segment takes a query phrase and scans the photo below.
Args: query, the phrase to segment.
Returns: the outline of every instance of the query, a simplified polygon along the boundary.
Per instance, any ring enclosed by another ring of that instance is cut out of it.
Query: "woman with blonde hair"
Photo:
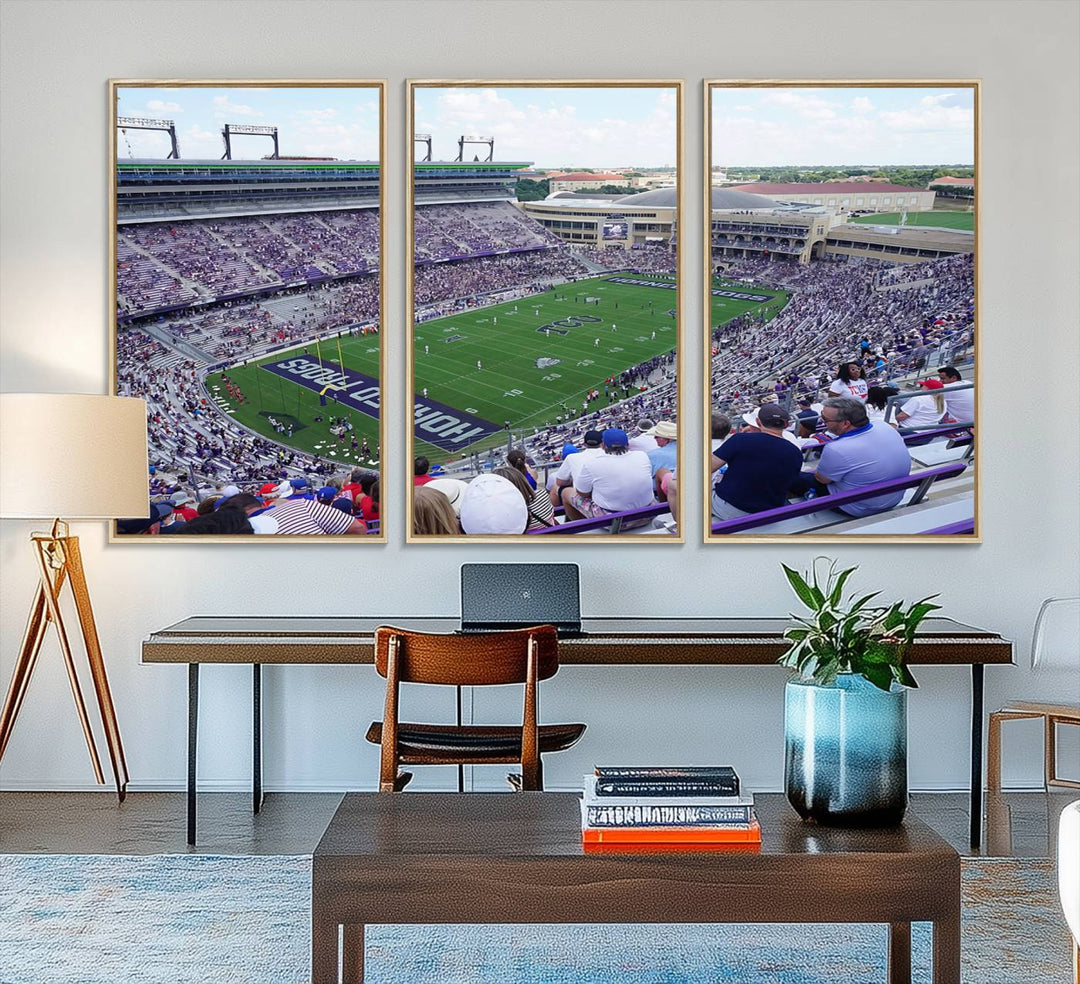
[[[420,486],[413,490],[413,526],[415,535],[457,535],[461,532],[456,515],[447,496],[440,492]]]

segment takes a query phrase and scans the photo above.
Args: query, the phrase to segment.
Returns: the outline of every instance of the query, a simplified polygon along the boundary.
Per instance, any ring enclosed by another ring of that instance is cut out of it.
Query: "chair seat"
[[[429,725],[401,722],[398,727],[398,749],[402,761],[415,761],[419,764],[436,755],[441,759],[451,756],[454,761],[479,763],[488,760],[514,762],[520,760],[522,749],[521,727]],[[558,724],[538,726],[539,750],[541,754],[564,750],[578,741],[586,729],[585,724]],[[373,722],[366,733],[366,740],[372,743],[382,745],[383,722]]]

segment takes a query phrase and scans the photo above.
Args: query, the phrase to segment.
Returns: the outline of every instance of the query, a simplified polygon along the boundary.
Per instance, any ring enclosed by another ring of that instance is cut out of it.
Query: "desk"
[[[804,824],[778,793],[754,798],[762,829],[761,852],[674,851],[670,852],[582,851],[578,795],[567,793],[348,793],[314,852],[312,868],[312,984],[338,984],[339,927],[344,925],[342,957],[345,984],[359,984],[364,978],[364,924],[526,923],[872,922],[889,924],[889,984],[910,984],[910,922],[933,922],[933,984],[960,984],[960,863],[958,853],[922,822],[912,817],[896,828],[872,830],[824,828]]]
[[[265,664],[373,664],[374,629],[387,623],[418,631],[451,632],[460,624],[457,618],[370,617],[194,616],[154,633],[142,645],[142,662],[189,664],[188,795],[188,844],[196,843],[196,779],[199,665],[203,663],[253,664],[253,808],[257,813],[262,800],[261,711],[261,667]],[[559,641],[561,665],[769,665],[788,647],[781,635],[789,623],[787,618],[583,618],[581,637]],[[929,618],[922,625],[907,661],[912,665],[971,665],[971,844],[978,847],[981,837],[983,692],[984,665],[1013,663],[1013,644],[992,632],[943,618]]]

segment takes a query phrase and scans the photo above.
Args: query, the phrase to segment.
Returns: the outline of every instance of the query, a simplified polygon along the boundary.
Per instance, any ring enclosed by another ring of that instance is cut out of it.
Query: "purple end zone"
[[[326,390],[326,397],[349,409],[357,411],[375,419],[379,418],[379,380],[347,368],[342,369],[338,364],[327,359],[320,361],[311,355],[295,355],[291,357],[264,364],[260,367],[317,393]],[[500,430],[499,425],[427,398],[417,398],[414,404],[415,437],[448,452],[458,451]]]

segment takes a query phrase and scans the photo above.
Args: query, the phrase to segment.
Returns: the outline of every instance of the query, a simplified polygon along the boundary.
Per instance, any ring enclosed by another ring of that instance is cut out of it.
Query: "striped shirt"
[[[343,534],[350,528],[354,520],[351,515],[340,510],[313,500],[304,499],[282,501],[269,511],[278,524],[277,535],[316,534]]]

